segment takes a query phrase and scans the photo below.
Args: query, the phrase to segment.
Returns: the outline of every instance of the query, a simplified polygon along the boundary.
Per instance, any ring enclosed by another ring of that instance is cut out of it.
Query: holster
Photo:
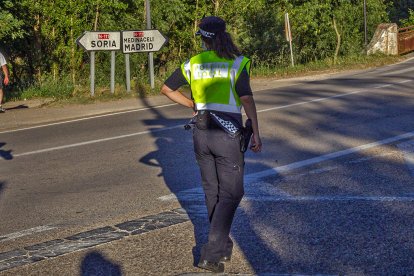
[[[245,123],[245,125],[242,129],[242,131],[240,137],[240,151],[244,153],[245,152],[247,151],[253,131],[251,119],[247,119]]]
[[[211,125],[211,116],[209,111],[205,110],[200,110],[195,117],[196,121],[195,122],[196,127],[201,130],[203,130],[208,129]]]

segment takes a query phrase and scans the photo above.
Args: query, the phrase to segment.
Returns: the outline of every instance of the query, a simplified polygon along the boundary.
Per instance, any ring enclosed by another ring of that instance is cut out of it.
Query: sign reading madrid
[[[122,31],[122,49],[123,53],[149,52],[155,52],[160,50],[163,45],[167,42],[167,38],[162,35],[158,30],[146,30],[142,31]]]
[[[78,45],[82,47],[87,51],[97,51],[108,50],[113,51],[121,49],[121,38],[120,32],[107,32],[103,31],[95,32],[91,32],[85,31],[76,41]]]

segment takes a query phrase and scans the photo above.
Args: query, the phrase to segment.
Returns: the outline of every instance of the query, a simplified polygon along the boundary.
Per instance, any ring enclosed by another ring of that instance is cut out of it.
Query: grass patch
[[[107,86],[96,86],[94,96],[91,95],[90,88],[88,80],[85,80],[74,86],[70,77],[54,80],[50,77],[43,78],[41,82],[34,84],[23,89],[13,90],[6,94],[6,100],[41,99],[52,99],[48,105],[81,104],[88,104],[101,101],[110,101],[119,99],[136,98],[143,98],[158,95],[161,88],[166,77],[155,76],[155,88],[151,89],[148,79],[143,79],[133,78],[131,81],[131,91],[127,93],[125,84],[116,83],[114,93],[111,93],[108,82]],[[283,67],[266,64],[253,64],[252,69],[252,78],[272,78],[281,79],[319,74],[345,71],[349,70],[364,69],[392,64],[407,59],[403,56],[372,55],[368,56],[360,55],[356,56],[338,58],[336,64],[330,59],[292,66]],[[182,91],[188,91],[189,87],[183,87]],[[168,76],[170,74],[163,74]]]
[[[342,58],[338,58],[337,62],[335,65],[332,58],[321,61],[312,62],[304,65],[302,64],[286,67],[276,67],[278,66],[271,67],[267,65],[263,65],[259,64],[252,68],[252,76],[258,78],[288,78],[312,75],[317,74],[338,72],[350,70],[365,69],[382,66],[395,63],[406,59],[405,57],[397,56],[375,55],[365,56],[359,55],[361,56],[355,56]]]
[[[74,90],[74,86],[69,79],[65,79],[53,80],[52,78],[46,77],[40,82],[34,84],[25,89],[22,90],[20,97],[22,99],[45,98],[64,99],[71,97]]]

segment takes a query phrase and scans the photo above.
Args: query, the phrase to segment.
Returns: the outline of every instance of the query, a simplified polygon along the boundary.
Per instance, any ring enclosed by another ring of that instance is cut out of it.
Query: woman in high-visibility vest
[[[225,21],[218,17],[210,16],[202,19],[196,34],[201,36],[204,51],[185,62],[164,83],[161,92],[173,101],[190,108],[195,111],[193,134],[195,156],[201,172],[202,184],[206,197],[206,202],[210,224],[208,242],[201,248],[201,256],[198,267],[215,272],[224,272],[224,262],[230,261],[233,245],[229,235],[235,212],[244,194],[243,184],[245,143],[243,137],[244,132],[241,109],[242,106],[251,124],[252,132],[250,143],[250,149],[256,153],[261,151],[262,145],[260,137],[256,109],[249,80],[250,68],[250,60],[242,56],[227,32]],[[179,87],[188,83],[191,88],[191,99],[178,91]]]

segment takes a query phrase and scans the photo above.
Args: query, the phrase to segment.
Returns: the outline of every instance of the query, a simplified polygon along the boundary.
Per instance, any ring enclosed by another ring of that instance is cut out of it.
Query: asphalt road
[[[246,153],[246,196],[238,211],[232,236],[254,273],[342,274],[371,275],[414,275],[414,103],[414,58],[402,63],[321,80],[293,82],[288,86],[254,91],[258,112],[264,151],[260,154]],[[190,111],[176,105],[158,107],[23,130],[0,132],[3,153],[0,157],[0,223],[0,249],[4,251],[101,226],[110,225],[180,207],[189,211],[204,205],[197,166],[193,155],[191,131],[184,131],[182,126],[191,115]],[[203,239],[202,230],[193,219],[196,239]],[[10,239],[14,234],[23,236]]]

